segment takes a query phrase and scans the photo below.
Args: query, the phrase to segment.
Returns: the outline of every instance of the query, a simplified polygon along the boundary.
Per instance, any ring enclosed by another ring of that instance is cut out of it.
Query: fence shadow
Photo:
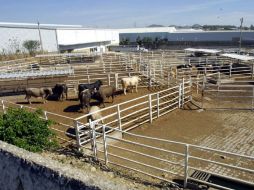
[[[25,104],[30,105],[28,101],[18,101],[20,102],[16,102],[16,104],[22,105]],[[42,100],[40,101],[36,100],[38,101],[35,101],[31,100],[31,104],[44,104]]]
[[[67,107],[62,111],[66,112],[82,112],[82,110],[79,104],[77,105],[71,105]]]

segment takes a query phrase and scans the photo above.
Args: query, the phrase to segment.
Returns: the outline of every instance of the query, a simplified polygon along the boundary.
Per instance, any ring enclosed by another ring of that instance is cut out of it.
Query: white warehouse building
[[[197,29],[177,29],[174,27],[159,27],[151,28],[147,27],[149,28],[138,28],[120,29],[118,30],[120,35],[120,40],[127,39],[129,39],[131,43],[132,42],[136,42],[137,37],[138,38],[143,39],[144,37],[148,37],[154,40],[155,38],[160,39],[166,39],[170,42],[175,42],[173,43],[182,42],[211,42],[226,43],[230,43],[239,42],[240,35],[240,31],[235,30],[225,31],[204,31],[200,29],[196,30]],[[244,31],[246,30],[242,31],[242,41],[244,42],[248,42],[254,44],[254,31]]]
[[[100,29],[84,28],[80,26],[76,26],[58,25],[47,25],[39,24],[41,25],[34,24],[24,23],[0,23],[0,52],[13,53],[18,50],[25,50],[22,46],[23,42],[27,40],[36,40],[41,42],[43,51],[54,52],[58,52],[67,50],[69,51],[79,49],[86,49],[95,51],[100,52],[104,52],[107,46],[112,45],[119,45],[119,33],[117,30],[109,29]]]
[[[42,48],[44,51],[53,52],[69,51],[83,49],[87,49],[88,51],[105,52],[108,46],[113,45],[119,45],[120,40],[128,38],[134,44],[139,36],[142,40],[145,37],[163,39],[167,39],[171,44],[175,44],[185,42],[207,42],[207,44],[230,44],[239,42],[240,35],[240,31],[208,31],[189,29],[177,29],[174,27],[165,27],[143,28],[115,29],[104,29],[84,28],[78,25],[55,25],[20,23],[0,23],[0,53],[15,53],[16,50],[24,51],[22,45],[25,40],[36,40],[41,42]],[[252,45],[254,44],[254,31],[242,31],[242,41]]]

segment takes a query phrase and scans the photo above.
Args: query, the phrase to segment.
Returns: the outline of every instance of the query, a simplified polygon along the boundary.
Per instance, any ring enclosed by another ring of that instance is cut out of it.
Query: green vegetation
[[[50,150],[54,149],[58,147],[58,143],[56,141],[55,135],[49,128],[53,121],[41,119],[40,117],[42,114],[42,110],[38,110],[35,112],[30,112],[24,109],[17,109],[9,108],[6,113],[0,116],[0,140],[1,140],[33,152],[40,152],[43,150]]]
[[[125,38],[127,39],[123,39],[120,41],[120,45],[129,45],[130,43],[130,42],[129,38]]]
[[[132,42],[131,44],[128,38],[124,39],[123,38],[120,42],[120,45],[128,45],[132,44],[132,45],[136,44],[134,45],[144,46],[146,48],[156,48],[161,45],[167,45],[169,42],[167,38],[162,38],[158,37],[154,38],[154,39],[150,37],[146,37],[142,38],[139,35],[136,39],[136,42]]]
[[[37,50],[38,50],[40,46],[40,42],[35,40],[28,40],[23,42],[23,46],[29,53],[29,54],[33,56],[33,54],[34,56]]]

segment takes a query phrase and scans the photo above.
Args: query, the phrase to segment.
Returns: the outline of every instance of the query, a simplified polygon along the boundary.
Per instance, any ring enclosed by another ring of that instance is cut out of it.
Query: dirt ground
[[[240,154],[250,156],[254,156],[254,121],[253,112],[249,111],[206,111],[200,110],[191,105],[182,110],[177,110],[172,112],[153,121],[153,123],[148,123],[131,131],[131,133],[152,137],[202,146]],[[112,147],[109,150],[110,153],[151,165],[157,167],[167,169],[173,172],[183,175],[183,167],[180,167],[160,161],[152,159],[126,151],[122,151],[116,148]],[[254,165],[253,160],[246,160],[238,158],[220,154],[208,152],[192,150],[190,149],[191,154],[206,159],[218,161],[223,163],[232,164],[254,170]],[[223,175],[228,175],[241,178],[245,180],[249,180],[253,182],[253,174],[246,175],[235,170],[213,164],[206,164],[199,161],[190,160],[189,164],[205,170]],[[142,147],[136,145],[132,145],[122,142],[117,142],[116,146],[136,151],[170,161],[173,161],[184,164],[184,158],[180,156],[176,156],[171,154]],[[124,139],[143,144],[165,149],[166,150],[180,152],[184,153],[184,147],[173,144],[164,143],[154,140],[148,140],[128,135],[124,135]],[[143,167],[143,171],[158,175],[164,179],[177,180],[183,179],[180,177],[170,175],[166,172],[162,172],[155,169],[150,169],[147,167]],[[130,162],[123,162],[123,160],[110,156],[109,160],[117,163],[124,164],[132,168],[140,169],[138,165]],[[143,176],[140,178],[147,178],[140,174],[137,176]],[[150,177],[149,181],[154,181],[154,179]],[[126,170],[121,170],[125,173],[129,172]],[[117,171],[119,168],[113,166]]]
[[[131,131],[131,133],[163,139],[198,145],[212,148],[241,154],[250,156],[254,156],[254,121],[253,112],[249,111],[211,110],[201,110],[191,104],[187,104],[183,110],[178,109],[155,120],[151,123],[145,124]],[[60,114],[74,119],[85,114],[87,112],[80,112],[79,101],[74,96],[70,99],[62,102],[60,101],[49,100],[46,104],[42,104],[40,100],[32,99],[33,104],[31,106],[35,108],[41,108],[44,110]],[[183,174],[183,167],[175,167],[169,164],[163,164],[162,162],[140,156],[111,147],[108,152],[114,154],[127,158],[159,167],[165,168],[177,173]],[[200,156],[205,159],[212,159],[226,163],[233,163],[239,166],[243,166],[254,170],[253,161],[249,162],[239,159],[234,159],[217,154],[215,155],[208,152],[197,152],[193,151],[193,155]],[[132,146],[125,143],[118,143],[117,146],[149,154],[164,159],[181,163],[185,160],[181,157],[175,156],[171,154],[162,154],[158,151],[141,148],[137,146]],[[199,162],[191,162],[209,171],[216,172],[222,175],[227,175],[231,174],[234,176],[253,181],[254,175],[245,176],[240,173],[235,173],[223,167],[219,167],[214,164],[203,164]],[[146,140],[128,135],[124,135],[124,139],[158,147],[168,150],[180,152],[184,151],[183,147],[170,144],[166,145],[159,142]],[[161,183],[153,178],[148,178],[143,175],[116,167],[110,165],[114,174],[119,174],[129,176],[126,178],[132,178],[136,181],[148,180],[154,183]],[[153,89],[141,88],[138,93],[130,93],[126,96],[120,93],[115,98],[114,105],[162,89],[156,88]],[[158,175],[169,180],[182,179],[178,177],[173,177],[165,172],[160,172],[143,167],[142,170]],[[28,105],[24,99],[24,95],[14,96],[5,97],[3,98],[21,105]],[[79,167],[82,163],[74,158],[70,157],[61,158],[61,156],[56,156],[56,158],[63,162],[71,162],[74,167]],[[123,165],[124,162],[109,155],[109,160]],[[128,163],[126,166],[139,169],[138,164]],[[157,186],[149,185],[148,189],[157,189]],[[106,107],[113,105],[110,100],[106,103]],[[209,104],[215,103],[210,99]]]
[[[73,119],[81,116],[87,113],[87,108],[82,111],[80,107],[80,103],[77,97],[77,95],[72,94],[67,100],[61,101],[57,101],[53,99],[51,100],[49,99],[44,105],[41,98],[31,98],[31,100],[32,104],[29,105],[27,101],[24,99],[26,95],[10,96],[1,97],[1,99],[10,101],[20,105],[24,105],[35,108],[40,108],[43,110],[55,113],[73,118]],[[145,88],[139,88],[137,94],[134,89],[133,94],[129,91],[126,96],[124,95],[122,91],[117,92],[117,94],[114,99],[114,101],[112,104],[112,100],[110,97],[105,103],[105,107],[118,104],[141,96],[146,95],[150,93],[156,92],[163,89],[164,88],[155,87],[151,89]],[[91,105],[97,105],[96,101],[92,101]],[[102,104],[100,107],[103,108]]]

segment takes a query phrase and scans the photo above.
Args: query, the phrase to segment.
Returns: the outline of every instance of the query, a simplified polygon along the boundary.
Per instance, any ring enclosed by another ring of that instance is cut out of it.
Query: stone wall
[[[0,189],[3,190],[71,190],[80,190],[87,189],[85,190],[100,189],[119,189],[123,190],[128,188],[123,184],[117,184],[107,179],[102,176],[99,177],[92,173],[83,171],[76,169],[70,167],[53,160],[43,157],[38,154],[32,153],[8,144],[4,142],[0,141]]]

